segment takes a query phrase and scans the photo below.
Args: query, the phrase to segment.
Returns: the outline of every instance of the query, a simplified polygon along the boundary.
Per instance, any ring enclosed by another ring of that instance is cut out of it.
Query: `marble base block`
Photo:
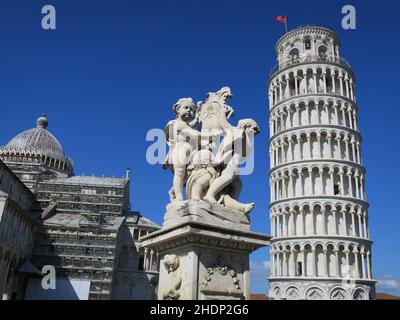
[[[235,299],[250,299],[250,293],[249,256],[252,252],[261,247],[267,246],[271,237],[268,235],[251,232],[240,227],[235,228],[231,226],[232,221],[228,221],[228,228],[222,223],[216,223],[217,219],[208,224],[208,219],[204,219],[204,214],[197,215],[194,210],[188,212],[186,206],[177,206],[175,218],[172,210],[168,210],[166,216],[167,226],[160,230],[142,238],[142,246],[157,251],[160,259],[160,269],[158,291],[158,300],[169,299],[180,300]],[[175,225],[170,225],[171,219],[175,221]]]

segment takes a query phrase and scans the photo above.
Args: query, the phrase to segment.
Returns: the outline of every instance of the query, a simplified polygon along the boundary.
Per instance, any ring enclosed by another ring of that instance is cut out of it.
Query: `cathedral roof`
[[[82,185],[93,186],[124,187],[128,181],[124,178],[112,178],[106,177],[84,176],[71,176],[73,177],[58,178],[60,179],[53,180],[49,183],[55,184],[57,183],[65,185],[67,184],[72,185]]]
[[[2,153],[13,153],[37,155],[41,156],[50,157],[58,160],[69,161],[65,155],[62,147],[58,140],[47,130],[48,121],[44,113],[42,116],[38,118],[36,124],[37,124],[36,128],[29,129],[19,134],[8,142],[8,144],[2,148]]]
[[[161,226],[157,224],[151,220],[142,216],[141,216],[138,222],[138,225],[149,227],[157,229],[161,229]]]
[[[45,225],[52,226],[62,226],[68,228],[79,228],[83,225],[87,225],[91,223],[85,217],[79,214],[70,214],[58,213],[45,221]],[[119,217],[108,216],[107,219],[107,223],[98,225],[102,230],[117,231],[119,229],[124,220],[124,217],[117,216]]]
[[[149,219],[142,216],[139,212],[135,211],[130,211],[128,217],[127,215],[126,222],[129,224],[134,224],[140,226],[147,227],[155,229],[161,229],[161,226]]]

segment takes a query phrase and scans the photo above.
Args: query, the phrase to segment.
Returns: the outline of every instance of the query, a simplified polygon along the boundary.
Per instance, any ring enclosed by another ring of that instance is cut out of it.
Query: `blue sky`
[[[256,144],[255,173],[244,178],[243,200],[257,202],[252,217],[252,230],[269,233],[268,204],[269,200],[268,171],[268,116],[267,83],[269,72],[276,60],[274,53],[275,42],[284,33],[284,26],[272,20],[275,15],[288,15],[289,29],[306,24],[327,26],[337,31],[342,40],[341,56],[348,60],[357,76],[356,90],[360,111],[360,128],[363,135],[363,157],[367,172],[367,196],[370,203],[370,227],[373,246],[373,276],[380,281],[378,290],[400,294],[400,253],[398,247],[400,220],[395,200],[398,196],[400,176],[397,163],[400,155],[398,141],[398,101],[399,47],[398,42],[400,2],[394,1],[281,1],[231,0],[209,1],[159,0],[141,1],[115,0],[48,0],[44,1],[0,0],[0,105],[1,111],[0,144],[4,144],[16,134],[33,126],[38,115],[46,109],[49,120],[49,129],[61,142],[66,153],[75,160],[75,174],[123,176],[125,167],[132,167],[132,187],[131,198],[134,209],[161,224],[173,175],[160,167],[147,164],[145,154],[149,143],[145,139],[148,129],[161,128],[173,117],[171,106],[179,98],[189,96],[202,101],[207,93],[226,85],[231,87],[234,95],[231,105],[235,107],[235,120],[248,117],[256,119],[262,131]],[[265,292],[269,256],[266,248],[252,255],[252,291]],[[55,5],[57,12],[57,30],[47,32],[41,28],[41,7],[47,4]],[[341,7],[352,3],[357,9],[357,30],[341,29]]]

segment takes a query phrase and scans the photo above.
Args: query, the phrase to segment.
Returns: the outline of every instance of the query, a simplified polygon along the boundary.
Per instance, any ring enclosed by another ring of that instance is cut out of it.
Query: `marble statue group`
[[[219,91],[208,93],[205,101],[194,102],[192,98],[181,98],[173,105],[174,119],[168,122],[164,131],[169,150],[162,167],[172,170],[173,176],[172,186],[169,191],[170,201],[167,205],[162,229],[143,238],[142,246],[159,254],[160,268],[158,288],[158,300],[219,300],[250,299],[249,262],[250,253],[269,244],[270,236],[256,233],[250,231],[250,215],[255,203],[243,203],[239,198],[242,187],[241,176],[252,158],[254,149],[254,137],[261,130],[253,119],[240,119],[236,125],[231,124],[234,108],[228,104],[228,99],[232,98],[230,87],[223,87]]]
[[[184,201],[184,189],[186,189],[186,196],[187,200],[206,202],[248,214],[253,208],[254,203],[242,203],[238,201],[242,186],[239,173],[239,166],[249,155],[253,149],[255,135],[259,133],[259,127],[253,119],[241,119],[235,127],[229,121],[234,113],[234,109],[227,104],[227,100],[232,97],[230,87],[224,87],[218,91],[209,93],[205,102],[199,101],[196,106],[192,98],[181,98],[172,106],[176,118],[168,123],[164,130],[167,142],[170,148],[163,167],[172,169],[173,175],[173,183],[169,193],[171,202]]]

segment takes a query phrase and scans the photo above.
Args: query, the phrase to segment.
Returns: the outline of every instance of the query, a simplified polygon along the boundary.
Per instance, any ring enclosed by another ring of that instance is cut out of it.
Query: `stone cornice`
[[[362,173],[366,174],[366,170],[363,165],[361,165],[355,162],[348,161],[336,159],[304,159],[306,160],[302,160],[291,162],[290,162],[273,167],[269,170],[268,174],[269,176],[274,172],[284,168],[290,169],[292,166],[296,166],[304,164],[312,164],[313,167],[318,166],[322,166],[323,168],[325,164],[329,166],[337,164],[346,165],[351,167],[355,167],[359,168],[362,172]]]
[[[350,73],[351,78],[355,83],[356,79],[356,78],[355,74],[351,68],[351,67],[338,62],[330,61],[303,61],[305,62],[301,62],[293,64],[280,68],[276,71],[271,74],[269,79],[267,83],[268,89],[272,81],[274,80],[280,75],[285,72],[289,70],[291,71],[303,66],[311,65],[313,69],[318,69],[318,68],[334,66],[336,68],[340,68]],[[278,68],[277,66],[274,68]]]
[[[282,281],[286,282],[291,281],[297,281],[299,282],[303,281],[312,286],[312,282],[325,282],[342,284],[344,280],[345,281],[349,281],[349,278],[335,277],[314,277],[306,276],[308,277],[300,276],[297,277],[293,276],[278,276],[272,277],[274,276],[270,276],[268,277],[269,281]],[[378,281],[371,279],[367,279],[355,278],[350,280],[355,280],[355,284],[374,284]]]
[[[324,195],[326,196],[306,196],[290,198],[282,199],[274,201],[269,204],[269,208],[282,203],[295,202],[299,202],[312,203],[312,202],[320,200],[333,203],[339,201],[345,201],[358,204],[366,208],[370,207],[367,201],[356,198],[350,197],[334,196],[330,196]]]
[[[186,222],[167,229],[162,229],[142,238],[142,246],[153,249],[159,252],[165,251],[187,245],[198,245],[217,246],[221,248],[250,252],[262,247],[269,245],[270,235],[238,230],[227,229],[202,223]]]
[[[362,137],[361,133],[355,130],[345,126],[324,124],[312,124],[310,125],[298,126],[286,129],[283,130],[275,134],[270,138],[269,143],[270,144],[277,138],[282,135],[284,135],[291,132],[302,131],[314,131],[320,129],[320,130],[327,129],[334,129],[346,131],[353,134],[357,136],[360,143],[362,142]]]
[[[30,213],[27,209],[22,207],[20,203],[14,200],[5,194],[0,194],[0,200],[4,201],[14,208],[27,220],[33,224],[37,226],[41,225],[41,221],[36,220]],[[35,209],[39,211],[40,209],[37,203],[35,203],[36,207],[31,209]]]
[[[280,243],[286,243],[290,242],[291,243],[295,242],[308,243],[314,243],[316,244],[321,242],[325,243],[331,241],[335,241],[342,242],[344,241],[350,244],[355,242],[364,244],[370,246],[373,244],[373,241],[369,239],[356,237],[352,236],[334,235],[301,235],[299,236],[284,236],[272,238],[269,245],[276,245]]]
[[[270,117],[271,113],[283,105],[290,104],[294,104],[302,102],[305,102],[305,100],[311,101],[329,100],[334,99],[334,102],[340,101],[340,102],[344,101],[344,103],[349,103],[353,106],[354,106],[357,112],[359,111],[359,107],[357,103],[349,98],[345,97],[345,96],[327,93],[310,93],[308,94],[303,94],[291,97],[281,101],[276,104],[271,108],[269,110],[269,115]]]

